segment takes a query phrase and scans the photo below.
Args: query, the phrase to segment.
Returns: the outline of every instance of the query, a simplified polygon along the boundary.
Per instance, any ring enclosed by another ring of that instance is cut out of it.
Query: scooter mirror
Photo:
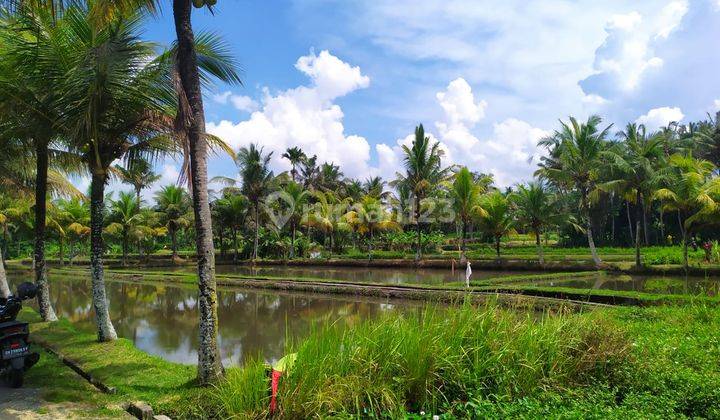
[[[28,282],[24,282],[18,286],[17,291],[17,297],[22,300],[31,299],[36,297],[37,293],[37,288],[35,284]]]

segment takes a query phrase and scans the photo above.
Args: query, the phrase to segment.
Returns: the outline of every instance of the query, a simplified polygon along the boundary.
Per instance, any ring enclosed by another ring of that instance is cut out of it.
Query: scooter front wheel
[[[11,369],[7,374],[8,380],[8,384],[13,388],[19,388],[23,386],[24,378],[24,373],[23,369]]]

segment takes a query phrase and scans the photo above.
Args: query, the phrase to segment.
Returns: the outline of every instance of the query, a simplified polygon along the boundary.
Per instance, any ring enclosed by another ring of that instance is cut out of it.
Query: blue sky
[[[535,142],[557,126],[557,119],[573,115],[583,118],[597,112],[619,128],[629,121],[645,122],[651,130],[675,120],[686,122],[720,109],[720,83],[716,82],[720,59],[716,48],[720,33],[720,0],[573,0],[504,0],[500,1],[438,0],[220,0],[214,16],[203,10],[193,14],[195,28],[217,31],[226,39],[243,70],[244,87],[218,85],[205,99],[208,130],[224,138],[235,148],[255,142],[274,152],[273,166],[278,172],[289,168],[280,155],[286,147],[298,145],[322,159],[340,164],[348,176],[363,178],[373,175],[391,177],[401,164],[400,145],[409,142],[414,126],[421,122],[446,152],[446,162],[464,164],[472,170],[493,173],[501,186],[529,179],[540,153]],[[169,44],[175,35],[169,6],[160,17],[147,23],[146,38]],[[228,157],[215,157],[211,162],[210,175],[235,176],[237,171]],[[157,164],[165,182],[173,181],[178,165],[171,161]]]

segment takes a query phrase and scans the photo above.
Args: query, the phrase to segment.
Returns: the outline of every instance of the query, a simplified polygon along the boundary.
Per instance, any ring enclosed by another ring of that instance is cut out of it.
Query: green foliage
[[[720,345],[716,333],[720,325],[720,308],[701,305],[639,309],[618,308],[564,316],[527,317],[489,306],[482,310],[467,305],[446,310],[428,308],[423,316],[390,314],[347,330],[339,326],[325,326],[299,345],[294,369],[280,382],[280,417],[351,416],[380,416],[417,418],[444,413],[441,418],[468,417],[476,418],[537,417],[583,418],[588,417],[619,418],[718,417],[720,404]],[[248,374],[231,378],[220,387],[224,399],[260,380],[260,367],[252,363]],[[266,416],[268,411],[258,412],[259,398],[250,397],[239,406],[231,400],[223,401],[225,416]]]

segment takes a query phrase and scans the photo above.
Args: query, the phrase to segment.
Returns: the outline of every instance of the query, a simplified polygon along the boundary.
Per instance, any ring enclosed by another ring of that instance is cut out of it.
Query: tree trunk
[[[611,193],[609,197],[610,201],[610,205],[611,231],[611,242],[614,243],[615,241],[615,227],[616,227],[614,211],[614,193]]]
[[[255,203],[255,232],[253,250],[253,261],[257,260],[258,256],[259,236],[259,203]]]
[[[59,264],[60,266],[64,266],[64,240],[62,236],[59,236]]]
[[[237,230],[235,226],[232,227],[233,241],[234,252],[233,261],[235,263],[237,263],[238,259],[238,251],[237,234]]]
[[[122,239],[122,264],[125,268],[127,265],[127,259],[129,243],[128,242],[128,235],[126,229],[128,228],[123,228]]]
[[[190,153],[191,179],[196,231],[196,243],[198,258],[200,323],[199,327],[198,380],[203,385],[216,382],[224,375],[217,341],[218,323],[214,252],[211,217],[207,188],[207,143],[205,137],[205,126],[203,105],[191,19],[191,7],[190,0],[173,0],[173,12],[178,42],[178,71],[187,100],[192,112],[188,133]]]
[[[685,227],[679,209],[677,215],[680,230],[681,234],[683,249],[683,264],[686,275],[689,267],[688,256],[688,246],[687,239],[688,233],[685,229]]]
[[[539,230],[535,230],[536,244],[538,255],[539,261],[542,266],[544,263],[544,252],[543,250],[541,238]]]
[[[170,231],[171,238],[172,256],[172,260],[174,261],[178,258],[177,249],[177,239],[176,237],[177,233],[175,228],[173,227]]]
[[[4,265],[4,261],[3,256],[0,250],[0,298],[6,298],[10,296],[11,292],[8,284],[7,277]]]
[[[462,221],[461,240],[461,248],[460,263],[464,265],[467,261],[466,254],[466,244],[467,228],[467,224],[465,220]]]
[[[35,281],[38,289],[37,298],[39,310],[43,321],[56,321],[57,317],[51,305],[45,257],[44,253],[45,249],[46,213],[47,185],[48,161],[48,146],[46,141],[38,141],[36,149],[36,161],[37,165],[36,170],[35,203],[34,213],[35,217],[35,247],[34,251],[35,271]]]
[[[292,223],[292,235],[291,242],[290,257],[292,260],[295,256],[295,251],[296,231],[296,226],[294,220]]]
[[[592,258],[596,267],[599,268],[601,264],[601,261],[597,253],[593,237],[592,230],[591,222],[588,220],[587,228],[586,232],[587,234],[588,242],[591,253]]]
[[[417,232],[416,257],[415,258],[416,262],[420,260],[422,256],[421,241],[421,235],[420,212],[420,198],[416,194],[415,201],[415,210],[414,208],[416,226]]]
[[[500,239],[501,237],[496,235],[495,238],[495,245],[497,258],[500,258]]]
[[[218,230],[219,241],[220,249],[220,253],[223,260],[224,260],[225,255],[224,240],[224,235],[222,226],[220,226]]]
[[[113,326],[110,318],[105,286],[104,281],[103,260],[104,244],[102,236],[103,222],[104,198],[104,192],[106,177],[104,172],[92,174],[91,186],[90,219],[91,262],[91,266],[93,305],[95,313],[96,323],[98,335],[98,341],[103,342],[117,339],[117,335]]]
[[[630,237],[631,241],[635,237],[633,233],[632,221],[631,219],[629,203],[630,202],[626,201],[626,212]]]
[[[645,207],[644,197],[641,196],[641,200],[642,220],[643,225],[644,241],[644,245],[647,246],[650,244],[649,238],[649,234],[647,222],[647,210]]]
[[[636,235],[635,240],[635,264],[638,269],[641,265],[640,243],[641,239],[640,233],[641,219],[643,211],[642,200],[641,194],[638,189],[636,196],[636,200],[638,204],[636,208],[636,226],[635,231]]]

